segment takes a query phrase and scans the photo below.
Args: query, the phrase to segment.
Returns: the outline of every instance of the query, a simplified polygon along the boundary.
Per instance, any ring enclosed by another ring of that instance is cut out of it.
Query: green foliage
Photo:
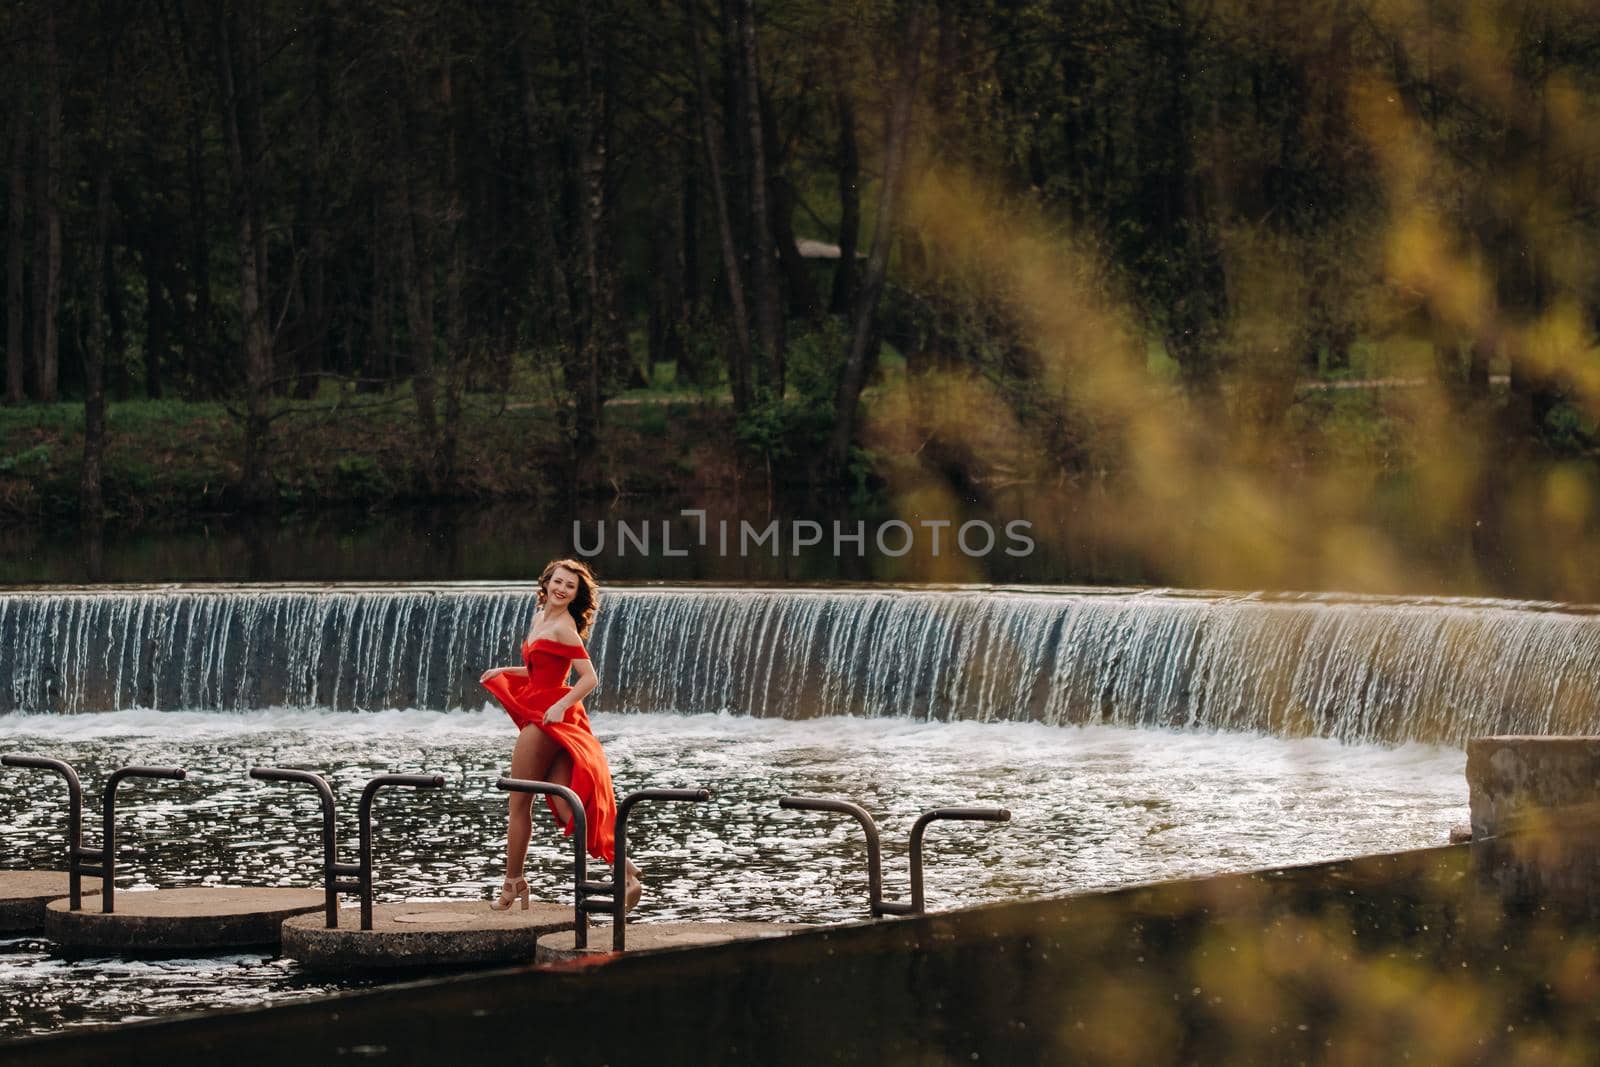
[[[156,446],[120,470],[144,493],[144,470],[186,460],[152,441],[157,428],[181,427],[206,493],[241,457],[242,238],[233,197],[250,194],[270,269],[262,298],[275,348],[268,408],[280,443],[323,414],[367,422],[356,446],[386,457],[395,420],[426,391],[411,384],[431,354],[438,411],[455,382],[515,411],[556,410],[525,433],[604,422],[583,381],[613,392],[654,347],[680,358],[650,367],[638,398],[725,397],[733,340],[755,325],[733,320],[714,188],[726,194],[732,259],[754,316],[753,146],[727,101],[745,98],[744,70],[761,70],[773,236],[846,244],[845,220],[859,211],[859,255],[878,233],[879,128],[911,7],[877,2],[730,6],[727,20],[705,5],[552,4],[224,5],[217,20],[180,5],[110,5],[104,18],[59,19],[53,62],[43,62],[42,0],[18,0],[0,15],[21,58],[0,72],[0,87],[20,118],[21,173],[40,174],[58,156],[63,247],[59,361],[64,396],[79,391],[90,313],[96,160],[114,161],[116,193],[107,266],[122,351],[108,358],[107,391],[126,396],[149,370],[169,394],[228,399],[228,405],[111,404],[109,430]],[[1229,394],[1263,380],[1286,397],[1296,377],[1365,378],[1430,372],[1405,351],[1494,339],[1504,353],[1560,299],[1581,323],[1600,321],[1594,272],[1596,143],[1569,131],[1596,103],[1600,18],[1587,5],[1533,5],[1519,18],[1461,20],[1442,7],[1081,0],[1072,4],[938,5],[923,53],[905,199],[942,168],[962,169],[1038,211],[1030,238],[1089,263],[1096,291],[1148,345],[1149,378]],[[877,326],[884,342],[878,370],[898,370],[890,351],[991,382],[1052,457],[1116,456],[1115,420],[1049,378],[1019,293],[955,291],[953,267],[905,232],[896,240]],[[759,394],[736,426],[736,444],[772,463],[801,465],[832,432],[844,327],[796,312],[785,395]],[[286,494],[392,494],[427,480],[364,465],[262,448]],[[82,434],[80,405],[0,409],[0,437],[13,454]],[[1530,430],[1559,451],[1591,448],[1593,394]],[[779,307],[815,286],[826,304],[837,261],[817,258],[782,276]],[[667,413],[653,408],[625,426],[656,442],[677,432]],[[76,453],[62,443],[37,465],[68,486]],[[231,127],[260,142],[237,175],[226,149]],[[740,61],[744,12],[753,10],[757,65]],[[58,85],[67,122],[53,135],[42,118]],[[1364,452],[1362,429],[1316,427]]]
[[[29,477],[39,474],[51,465],[52,449],[48,444],[39,444],[20,452],[0,458],[0,473],[21,477]]]
[[[365,455],[341,457],[334,465],[335,485],[341,497],[358,500],[369,500],[382,499],[393,494],[393,486],[376,458]]]
[[[1286,413],[1285,428],[1289,439],[1306,462],[1330,468],[1363,467],[1377,469],[1393,469],[1405,448],[1397,416],[1385,408],[1381,391],[1362,389],[1338,389],[1309,393],[1296,400]]]
[[[1586,414],[1572,403],[1564,401],[1554,405],[1544,418],[1542,428],[1542,438],[1546,447],[1558,455],[1579,455],[1593,451],[1600,440],[1600,425],[1594,417]]]
[[[660,439],[667,436],[669,429],[669,412],[664,406],[652,405],[640,412],[634,424],[634,428],[643,436]]]
[[[847,352],[848,339],[841,324],[830,320],[792,340],[788,350],[786,372],[788,389],[782,398],[767,389],[759,389],[749,408],[735,423],[734,432],[739,443],[771,464],[808,463],[823,452],[834,424],[837,384]]]

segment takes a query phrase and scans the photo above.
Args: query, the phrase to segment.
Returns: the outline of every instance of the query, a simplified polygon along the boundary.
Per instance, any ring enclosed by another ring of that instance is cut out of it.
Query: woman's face
[[[579,588],[579,577],[575,572],[563,567],[557,567],[546,580],[545,589],[548,601],[556,607],[565,607],[569,605]]]

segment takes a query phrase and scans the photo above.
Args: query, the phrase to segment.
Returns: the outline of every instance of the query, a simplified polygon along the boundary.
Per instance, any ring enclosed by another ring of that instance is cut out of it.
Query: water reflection
[[[232,516],[91,530],[68,527],[14,526],[0,528],[0,584],[209,580],[244,581],[526,579],[549,557],[575,552],[574,521],[589,546],[601,524],[609,533],[605,549],[592,559],[603,579],[811,584],[828,581],[1058,583],[1252,589],[1324,589],[1412,595],[1490,595],[1575,602],[1600,599],[1600,578],[1538,541],[1538,522],[1519,497],[1485,503],[1486,513],[1458,527],[1445,526],[1418,504],[1412,487],[1399,480],[1377,485],[1360,533],[1364,543],[1387,545],[1406,566],[1370,575],[1347,560],[1322,557],[1322,544],[1283,544],[1276,558],[1216,550],[1203,523],[1143,519],[1109,486],[1094,481],[1071,493],[1007,489],[981,501],[944,499],[937,514],[916,498],[862,506],[840,501],[635,497],[564,504],[530,501],[441,505],[376,511],[333,508],[278,517]],[[716,535],[719,522],[763,532],[774,519],[782,525],[782,545],[774,556],[770,540],[741,553],[737,535],[725,550]],[[969,556],[954,543],[960,525],[984,522],[997,533],[993,550]],[[896,535],[879,544],[874,532],[890,521],[905,522],[915,533],[903,555]],[[1010,555],[1006,526],[1023,521],[1032,544],[1024,555]],[[823,535],[817,544],[799,544],[792,523],[816,523]],[[619,522],[651,537],[648,551],[616,535]],[[859,550],[849,538],[860,523],[867,534]],[[663,547],[662,523],[669,525],[670,552]],[[685,508],[703,510],[706,518],[682,515]]]
[[[726,582],[909,581],[1088,582],[1118,585],[1158,579],[1085,533],[1037,540],[1026,556],[1007,555],[1004,524],[1029,513],[1022,506],[977,507],[955,516],[897,515],[890,510],[796,503],[781,509],[734,500],[690,501],[628,499],[555,507],[522,502],[371,511],[336,509],[280,517],[238,516],[171,526],[96,529],[24,527],[0,528],[0,584],[217,580],[227,581],[525,579],[534,576],[546,560],[584,548],[604,580],[710,580]],[[991,549],[973,533],[970,557],[953,545],[955,528],[968,521],[990,524],[998,535]],[[875,533],[882,524],[899,519],[914,530],[907,544],[902,533],[886,531],[881,546]],[[1053,513],[1034,517],[1061,535],[1072,517]],[[940,524],[938,544],[922,520]],[[616,524],[626,524],[631,537],[619,536]],[[775,521],[778,536],[762,537]],[[741,545],[745,522],[751,533]]]

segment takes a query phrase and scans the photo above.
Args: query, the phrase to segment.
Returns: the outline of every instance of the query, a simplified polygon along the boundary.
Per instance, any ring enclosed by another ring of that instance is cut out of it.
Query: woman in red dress
[[[539,577],[538,607],[522,645],[523,666],[491,668],[479,680],[505,708],[520,730],[513,754],[511,777],[565,784],[581,799],[585,815],[588,854],[613,864],[615,801],[608,764],[580,700],[599,683],[583,645],[599,605],[597,585],[587,564],[567,558],[548,563]],[[532,795],[514,792],[510,794],[506,875],[498,898],[490,907],[503,911],[519,898],[524,909],[528,906],[528,886],[523,876],[524,860],[532,829]],[[573,832],[572,812],[565,800],[547,796],[547,804],[568,836]],[[632,909],[642,891],[637,868],[627,863],[625,908]],[[572,668],[578,673],[574,686],[564,684]]]

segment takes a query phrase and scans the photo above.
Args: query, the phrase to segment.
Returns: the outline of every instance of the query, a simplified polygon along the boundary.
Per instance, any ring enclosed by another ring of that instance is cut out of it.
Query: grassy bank
[[[543,498],[561,494],[571,483],[571,452],[554,408],[530,400],[508,404],[498,397],[466,397],[460,421],[454,477],[445,485],[430,477],[435,461],[419,428],[410,396],[398,393],[380,397],[287,402],[274,419],[269,463],[281,506],[290,510],[334,504],[381,505],[448,499]],[[110,518],[123,521],[237,510],[241,449],[240,421],[220,404],[167,401],[134,401],[110,404],[103,488]],[[596,461],[600,489],[612,493],[644,493],[729,482],[736,476],[726,442],[732,439],[731,414],[724,405],[672,398],[609,405]],[[12,522],[74,517],[77,512],[83,450],[82,405],[59,404],[0,409],[0,520]]]
[[[574,486],[574,458],[561,414],[533,389],[514,394],[477,394],[463,399],[453,477],[440,481],[437,462],[418,426],[410,392],[402,389],[382,394],[346,394],[278,404],[269,459],[280,508],[292,511],[338,505],[371,507],[456,500],[551,499]],[[769,477],[779,483],[803,479],[808,460],[831,427],[821,406],[796,390],[782,403],[767,400],[740,420],[725,395],[672,390],[670,379],[651,390],[625,394],[609,402],[587,492],[609,495],[765,491]],[[131,400],[110,405],[104,485],[109,517],[120,523],[239,511],[241,423],[223,404]],[[1303,387],[1268,434],[1270,465],[1367,481],[1415,466],[1439,415],[1430,405],[1431,391],[1405,385],[1352,383],[1350,388]],[[83,445],[81,404],[0,407],[0,523],[74,518],[77,514]],[[887,446],[879,436],[854,466],[857,492],[869,483],[907,485],[929,475],[926,430],[913,425],[927,418],[906,409],[889,382],[869,387],[862,399],[866,419],[907,420],[908,429]],[[1036,472],[1055,469],[1035,439],[1015,440],[1020,468]],[[1578,439],[1554,442],[1560,455],[1585,455],[1588,446]],[[971,472],[976,485],[995,475],[978,465]],[[1506,394],[1497,384],[1488,415]]]

